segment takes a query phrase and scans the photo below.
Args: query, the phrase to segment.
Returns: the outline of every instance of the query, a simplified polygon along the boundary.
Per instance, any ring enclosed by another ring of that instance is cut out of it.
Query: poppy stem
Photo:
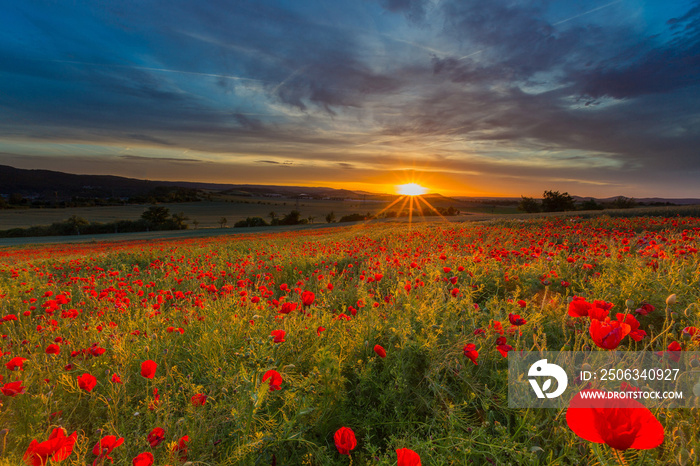
[[[613,449],[614,452],[617,460],[621,466],[626,466],[627,464],[624,458],[624,457],[619,450],[615,449]]]
[[[599,444],[595,443],[591,446],[594,452],[596,457],[601,465],[606,466],[608,466],[608,462],[604,460],[600,453]]]

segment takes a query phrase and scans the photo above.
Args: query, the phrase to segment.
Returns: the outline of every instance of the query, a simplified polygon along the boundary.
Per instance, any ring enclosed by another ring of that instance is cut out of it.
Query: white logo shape
[[[555,398],[563,394],[568,385],[568,378],[566,373],[559,365],[547,363],[547,359],[541,359],[533,364],[530,368],[528,374],[529,377],[549,377],[541,387],[535,379],[530,378],[529,381],[538,398]],[[555,391],[551,392],[546,391],[551,388],[552,378],[556,379],[557,383],[557,387]]]

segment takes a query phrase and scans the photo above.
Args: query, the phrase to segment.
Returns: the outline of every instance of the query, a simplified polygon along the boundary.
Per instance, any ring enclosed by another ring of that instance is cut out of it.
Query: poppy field
[[[584,351],[700,351],[700,217],[648,217],[614,218],[603,216],[589,219],[575,217],[465,223],[383,224],[306,231],[166,240],[64,244],[0,249],[0,464],[60,465],[374,465],[595,464],[608,465],[697,464],[700,441],[700,408],[650,409],[630,402],[626,409],[509,409],[508,404],[508,354],[514,350]]]

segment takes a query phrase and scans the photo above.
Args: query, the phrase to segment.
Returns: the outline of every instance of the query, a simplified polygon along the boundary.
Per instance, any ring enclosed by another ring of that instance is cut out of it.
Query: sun
[[[428,189],[415,183],[408,183],[406,184],[398,185],[396,186],[398,194],[408,196],[417,196],[425,194]]]

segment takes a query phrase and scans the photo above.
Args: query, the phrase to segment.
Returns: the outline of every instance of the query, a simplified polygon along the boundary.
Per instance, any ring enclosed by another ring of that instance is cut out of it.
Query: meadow
[[[651,428],[651,418],[623,417],[617,426],[612,420],[597,442],[578,437],[565,409],[508,409],[508,352],[515,350],[606,350],[590,330],[592,325],[635,324],[635,339],[625,333],[615,346],[619,350],[700,350],[700,217],[611,217],[603,215],[594,218],[550,217],[463,223],[373,224],[323,229],[216,236],[0,248],[0,331],[3,354],[0,369],[0,464],[125,465],[439,465],[696,464],[700,445],[700,409],[652,409],[648,414],[660,423],[664,442],[651,445],[641,439]]]

